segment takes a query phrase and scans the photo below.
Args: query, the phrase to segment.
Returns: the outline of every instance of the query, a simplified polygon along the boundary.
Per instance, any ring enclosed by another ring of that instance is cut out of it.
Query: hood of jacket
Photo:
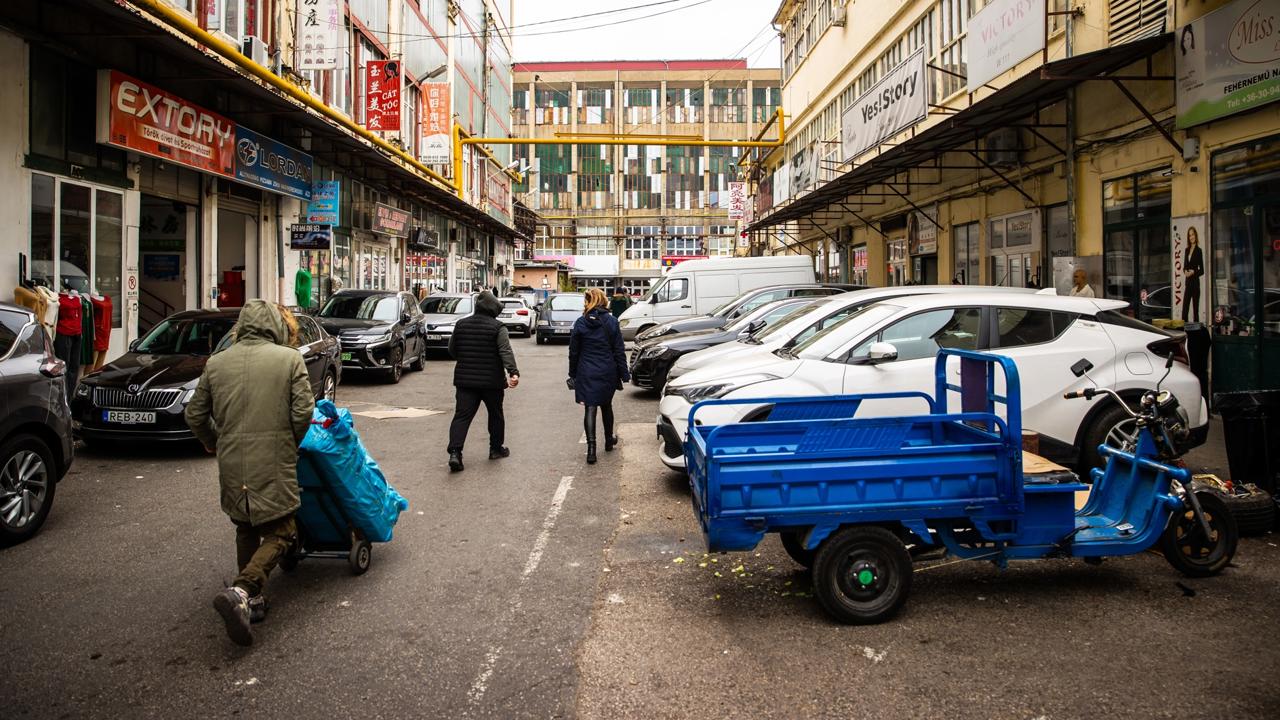
[[[490,291],[483,291],[477,296],[476,305],[476,312],[495,319],[501,312],[503,308],[502,304]]]
[[[283,345],[287,343],[288,331],[283,318],[275,307],[265,301],[256,299],[247,301],[242,310],[234,330],[236,343],[256,341]]]

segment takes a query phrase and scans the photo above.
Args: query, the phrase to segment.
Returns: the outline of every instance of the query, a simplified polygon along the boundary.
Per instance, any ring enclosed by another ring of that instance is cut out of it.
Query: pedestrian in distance
[[[213,605],[225,623],[228,636],[236,643],[246,647],[254,642],[250,624],[266,618],[266,601],[262,593],[270,573],[289,550],[296,536],[295,513],[301,504],[296,476],[298,448],[310,425],[315,401],[305,365],[297,350],[289,346],[290,326],[279,308],[261,300],[249,300],[240,313],[231,346],[209,358],[185,413],[187,423],[208,452],[217,454],[222,509],[235,525],[238,574],[231,585],[214,598]]]
[[[605,435],[605,452],[611,451],[619,443],[615,434],[612,400],[615,392],[623,389],[623,384],[631,379],[618,322],[608,308],[608,299],[600,288],[592,288],[587,291],[583,316],[577,319],[571,333],[569,353],[568,385],[575,393],[576,402],[584,406],[584,426],[587,442],[587,463],[594,464],[597,460],[597,445],[596,424],[597,414],[602,415]]]
[[[1070,296],[1091,298],[1095,297],[1094,291],[1088,283],[1086,272],[1082,269],[1076,269],[1073,273],[1073,286],[1070,292]]]
[[[464,470],[463,453],[466,436],[472,421],[481,404],[486,408],[490,446],[489,460],[507,458],[511,452],[504,446],[505,426],[503,403],[505,389],[518,387],[520,375],[509,340],[508,330],[497,318],[504,306],[491,292],[483,291],[477,296],[475,313],[457,322],[449,343],[449,352],[455,360],[454,381],[456,396],[455,413],[449,429],[448,460],[451,473]]]
[[[631,305],[631,300],[622,287],[615,288],[614,294],[609,303],[609,310],[615,319],[621,316]]]

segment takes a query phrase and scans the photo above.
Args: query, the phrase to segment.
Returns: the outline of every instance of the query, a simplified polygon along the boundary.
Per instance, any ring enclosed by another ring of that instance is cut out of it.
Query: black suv
[[[47,517],[54,499],[56,484],[66,473],[74,458],[71,417],[66,397],[64,363],[54,358],[48,335],[30,311],[14,305],[0,302],[0,544],[12,544],[28,539],[36,533]]]
[[[343,369],[381,371],[392,384],[399,382],[404,369],[423,370],[426,348],[423,331],[423,314],[413,296],[406,292],[379,290],[343,290],[331,296],[316,318],[323,328],[340,341]]]

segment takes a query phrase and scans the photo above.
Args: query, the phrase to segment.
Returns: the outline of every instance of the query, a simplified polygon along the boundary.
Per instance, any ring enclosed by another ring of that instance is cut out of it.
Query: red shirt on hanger
[[[73,297],[67,293],[60,293],[58,297],[59,301],[59,311],[56,329],[57,335],[80,335],[82,331],[82,305],[79,297]]]
[[[110,296],[90,296],[93,309],[94,339],[94,350],[98,352],[108,351],[109,346],[112,318],[112,302]]]

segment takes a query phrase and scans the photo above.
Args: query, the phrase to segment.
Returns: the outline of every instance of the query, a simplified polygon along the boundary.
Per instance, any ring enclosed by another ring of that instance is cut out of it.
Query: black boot
[[[462,453],[459,451],[451,451],[449,454],[449,459],[448,463],[451,472],[461,472],[464,468]]]
[[[605,451],[610,453],[618,443],[618,438],[614,433],[614,425],[613,410],[611,404],[601,407],[602,418],[604,426],[605,437]]]
[[[597,407],[589,405],[585,407],[584,418],[584,427],[587,444],[587,464],[593,464],[597,462],[596,449],[597,445],[596,440],[596,421]]]
[[[608,435],[610,436],[606,436],[605,443],[605,451],[610,452],[618,445],[619,441],[616,436]]]
[[[597,461],[596,449],[597,443],[593,440],[588,440],[587,445],[587,449],[586,460],[588,464],[595,464]]]

